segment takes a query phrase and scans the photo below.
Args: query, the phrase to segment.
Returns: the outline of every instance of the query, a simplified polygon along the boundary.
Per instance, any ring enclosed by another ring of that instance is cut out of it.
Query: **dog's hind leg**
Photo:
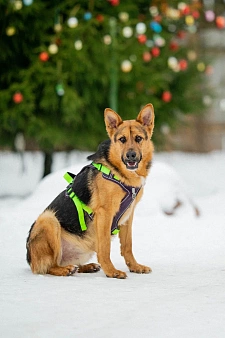
[[[61,259],[61,228],[60,224],[55,215],[53,211],[47,210],[42,214],[40,215],[31,230],[27,243],[27,249],[29,253],[30,261],[30,265],[33,273],[40,274],[50,274],[60,276],[67,276],[72,274],[78,269],[73,265],[68,265],[64,267],[58,266]]]

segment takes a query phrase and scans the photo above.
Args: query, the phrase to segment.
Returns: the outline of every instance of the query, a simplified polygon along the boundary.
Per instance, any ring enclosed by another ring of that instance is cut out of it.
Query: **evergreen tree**
[[[205,64],[199,60],[195,50],[188,48],[188,36],[195,36],[198,25],[200,1],[190,1],[180,2],[176,1],[122,0],[85,0],[81,1],[69,0],[60,1],[42,0],[0,0],[0,59],[1,67],[0,90],[0,145],[12,144],[16,134],[21,131],[28,140],[35,140],[37,146],[49,156],[54,150],[85,149],[95,149],[98,143],[106,137],[103,119],[104,108],[109,107],[118,111],[124,119],[135,117],[142,105],[152,101],[156,111],[156,124],[154,136],[155,143],[159,142],[165,128],[174,127],[183,114],[196,113],[202,109],[202,76],[206,68]]]

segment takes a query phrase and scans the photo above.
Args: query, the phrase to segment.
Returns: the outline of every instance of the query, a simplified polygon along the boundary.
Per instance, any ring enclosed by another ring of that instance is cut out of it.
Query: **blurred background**
[[[43,156],[43,177],[52,171],[53,154],[60,151],[69,152],[73,150],[92,151],[106,136],[103,118],[103,112],[106,107],[114,109],[125,119],[135,118],[143,105],[152,102],[155,108],[156,122],[153,140],[157,151],[171,151],[175,150],[201,153],[225,149],[225,0],[186,1],[130,0],[54,0],[0,0],[0,155],[2,160],[6,152],[15,151],[22,155],[28,151],[41,152]]]

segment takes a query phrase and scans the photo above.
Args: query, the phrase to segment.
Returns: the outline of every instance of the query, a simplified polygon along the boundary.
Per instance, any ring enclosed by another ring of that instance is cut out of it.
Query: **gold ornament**
[[[132,69],[132,63],[128,60],[124,60],[121,64],[121,70],[126,73],[130,72]]]
[[[13,36],[16,32],[16,31],[15,27],[11,26],[10,26],[6,28],[6,35],[9,36]]]

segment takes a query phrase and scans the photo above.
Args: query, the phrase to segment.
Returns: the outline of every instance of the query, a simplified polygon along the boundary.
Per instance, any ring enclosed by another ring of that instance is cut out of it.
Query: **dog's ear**
[[[115,132],[115,131],[118,127],[123,121],[119,115],[116,112],[109,108],[106,108],[104,112],[104,117],[106,129],[109,136],[110,138]]]
[[[154,110],[153,105],[149,103],[145,106],[143,108],[138,115],[136,119],[136,121],[142,124],[149,132],[151,137],[153,132],[154,126]]]

